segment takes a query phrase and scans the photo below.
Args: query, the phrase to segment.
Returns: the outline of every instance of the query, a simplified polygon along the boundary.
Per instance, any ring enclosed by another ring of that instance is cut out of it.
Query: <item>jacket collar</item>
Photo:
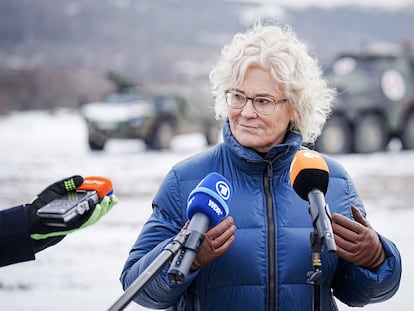
[[[242,169],[247,169],[250,171],[262,172],[267,164],[271,164],[275,170],[281,166],[289,166],[295,153],[300,149],[302,140],[301,135],[295,132],[289,131],[286,136],[285,141],[281,144],[276,145],[269,150],[266,155],[262,156],[253,149],[242,146],[234,137],[231,131],[228,119],[224,122],[223,135],[223,143],[230,151],[231,157],[233,162]]]

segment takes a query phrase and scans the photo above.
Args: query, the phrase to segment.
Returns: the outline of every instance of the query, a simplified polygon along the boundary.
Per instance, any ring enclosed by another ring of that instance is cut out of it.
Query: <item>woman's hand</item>
[[[200,250],[197,255],[191,267],[190,272],[193,272],[212,261],[223,254],[230,247],[234,240],[234,235],[237,229],[231,216],[227,216],[229,217],[224,218],[220,223],[206,232],[205,237]]]
[[[356,207],[352,206],[352,211],[355,221],[336,213],[332,215],[333,222],[332,226],[335,238],[337,249],[337,254],[342,258],[357,265],[370,270],[375,270],[385,261],[386,257],[383,247],[378,235]]]

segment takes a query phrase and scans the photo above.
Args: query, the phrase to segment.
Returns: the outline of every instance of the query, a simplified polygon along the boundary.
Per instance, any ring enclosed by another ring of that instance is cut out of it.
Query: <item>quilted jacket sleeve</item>
[[[401,258],[398,250],[394,244],[384,237],[380,236],[387,258],[383,264],[374,272],[357,266],[351,263],[341,260],[338,269],[333,285],[334,295],[343,302],[349,306],[360,307],[370,303],[376,303],[384,301],[392,297],[397,291],[399,287],[401,275]]]
[[[153,213],[144,226],[130,253],[122,272],[120,279],[124,289],[130,286],[145,270],[174,238],[180,231],[185,221],[186,201],[179,199],[181,198],[179,186],[174,171],[170,171],[164,180],[160,188],[153,201]],[[170,265],[166,265],[163,269],[145,288],[141,293],[134,298],[134,301],[146,307],[153,308],[166,308],[177,303],[185,290],[191,284],[197,273],[194,273],[188,276],[183,284],[179,285],[175,285],[169,282],[167,274]]]
[[[337,269],[332,284],[333,292],[336,297],[344,303],[350,306],[360,307],[370,303],[376,303],[384,301],[392,297],[397,291],[399,287],[401,276],[401,257],[399,251],[392,241],[378,234],[384,248],[386,255],[386,259],[382,265],[374,272],[363,268],[339,258]],[[345,172],[345,176],[347,185],[349,202],[348,206],[353,205],[359,208],[365,216],[365,212],[354,185],[349,177]],[[348,215],[350,218],[351,211]]]

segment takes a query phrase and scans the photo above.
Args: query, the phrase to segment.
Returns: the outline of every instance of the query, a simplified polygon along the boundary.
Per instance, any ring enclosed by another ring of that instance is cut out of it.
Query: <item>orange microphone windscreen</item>
[[[314,189],[322,191],[325,195],[327,190],[329,181],[329,170],[327,164],[321,155],[317,152],[310,150],[300,150],[295,155],[290,168],[290,181],[293,188],[302,199],[308,200],[308,193]]]
[[[89,176],[84,178],[84,182],[76,189],[81,190],[93,190],[97,192],[100,199],[101,199],[106,195],[111,195],[113,191],[112,184],[111,180],[108,179],[103,177],[97,176]]]

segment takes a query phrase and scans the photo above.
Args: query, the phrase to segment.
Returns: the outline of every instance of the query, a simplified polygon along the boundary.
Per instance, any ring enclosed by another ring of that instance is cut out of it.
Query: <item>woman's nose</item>
[[[241,113],[246,116],[256,116],[257,114],[257,113],[254,108],[253,104],[253,100],[249,98],[250,99],[247,99],[246,105],[243,107]]]

